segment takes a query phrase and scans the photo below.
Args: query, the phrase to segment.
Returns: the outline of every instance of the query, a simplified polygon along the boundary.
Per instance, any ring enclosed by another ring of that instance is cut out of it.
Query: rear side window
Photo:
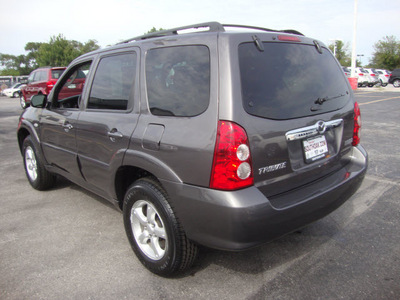
[[[250,114],[261,117],[280,120],[296,118],[319,114],[340,109],[349,101],[349,94],[345,76],[333,56],[327,48],[321,48],[323,53],[319,53],[314,45],[283,43],[264,43],[264,52],[259,51],[254,43],[244,43],[239,46],[239,55],[242,95],[244,109]]]
[[[48,79],[48,70],[42,70],[36,73],[38,74],[35,76],[35,81],[47,81]]]
[[[57,70],[51,70],[51,75],[52,79],[59,79],[63,73],[64,71],[64,69],[61,69]]]
[[[150,110],[153,115],[157,115],[187,117],[199,115],[207,109],[209,103],[210,91],[210,60],[209,49],[205,46],[201,46],[195,45],[153,49],[148,51],[146,59],[146,77],[148,101]]]
[[[126,53],[102,58],[96,71],[89,99],[88,107],[90,109],[127,110],[130,97],[133,87],[136,74],[136,53]]]

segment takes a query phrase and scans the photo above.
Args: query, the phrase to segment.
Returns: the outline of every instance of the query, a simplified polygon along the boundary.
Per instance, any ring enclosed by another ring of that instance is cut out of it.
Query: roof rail
[[[216,22],[205,22],[207,23],[202,23],[191,25],[184,26],[171,29],[164,30],[146,34],[128,39],[117,43],[117,45],[131,42],[132,41],[142,40],[159,37],[178,35],[178,31],[203,28],[207,28],[209,29],[201,32],[224,32],[226,27],[232,27],[239,28],[252,29],[270,32],[280,32],[299,35],[304,35],[296,30],[289,29],[285,30],[276,30],[259,27],[243,25],[223,24]]]
[[[253,29],[262,31],[273,32],[280,32],[292,34],[304,36],[303,34],[296,30],[290,29],[281,30],[277,30],[260,27],[243,25],[227,24],[222,24],[223,27],[232,27],[236,28]]]
[[[122,44],[137,40],[142,40],[151,38],[167,36],[176,35],[178,34],[178,31],[203,28],[208,28],[210,29],[203,31],[206,32],[218,32],[225,31],[223,26],[220,23],[216,22],[205,22],[207,23],[202,23],[191,25],[170,29],[154,32],[128,39],[118,43],[116,44]]]

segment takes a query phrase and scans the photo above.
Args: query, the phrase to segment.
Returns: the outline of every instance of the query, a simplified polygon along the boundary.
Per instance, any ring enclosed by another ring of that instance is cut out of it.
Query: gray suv
[[[145,267],[161,276],[171,276],[186,271],[196,259],[199,245],[230,251],[245,250],[282,236],[323,217],[341,205],[359,188],[367,169],[367,153],[360,144],[360,110],[354,99],[351,87],[340,66],[326,46],[293,30],[279,31],[248,26],[226,25],[213,22],[171,29],[133,38],[111,47],[83,55],[70,64],[49,95],[34,96],[28,109],[22,113],[18,128],[18,139],[28,180],[34,189],[43,190],[53,187],[58,174],[112,202],[122,211],[126,233],[134,252]]]

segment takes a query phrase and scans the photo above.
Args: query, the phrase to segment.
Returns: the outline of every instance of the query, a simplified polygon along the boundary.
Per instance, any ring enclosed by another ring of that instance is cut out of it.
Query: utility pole
[[[352,51],[351,70],[351,76],[352,78],[355,77],[356,58],[356,39],[357,33],[356,35],[357,27],[357,12],[358,0],[354,0],[354,11],[353,30],[353,34]]]

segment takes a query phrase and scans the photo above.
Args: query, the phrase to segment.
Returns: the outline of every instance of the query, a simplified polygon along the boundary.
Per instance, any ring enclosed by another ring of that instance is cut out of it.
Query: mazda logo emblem
[[[317,125],[317,130],[319,134],[321,134],[325,132],[326,128],[325,122],[321,121],[318,121],[316,125]]]

